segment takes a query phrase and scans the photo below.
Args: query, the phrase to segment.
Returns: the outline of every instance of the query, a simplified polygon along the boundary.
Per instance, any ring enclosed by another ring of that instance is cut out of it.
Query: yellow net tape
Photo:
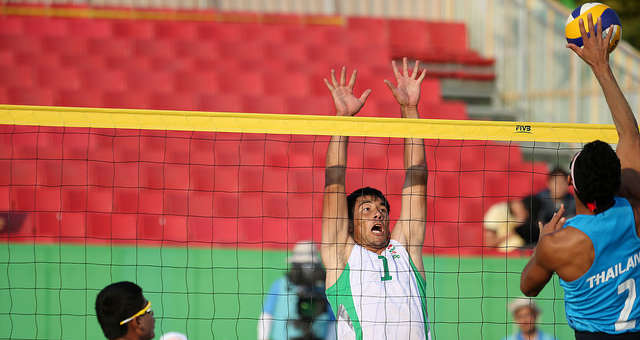
[[[574,142],[583,143],[598,139],[611,143],[617,143],[617,136],[614,125],[543,123],[458,120],[320,116],[307,115],[177,111],[58,107],[0,105],[0,124],[98,128],[112,128],[193,131],[256,133],[307,135],[341,135],[354,136],[470,140],[525,141],[538,142]]]

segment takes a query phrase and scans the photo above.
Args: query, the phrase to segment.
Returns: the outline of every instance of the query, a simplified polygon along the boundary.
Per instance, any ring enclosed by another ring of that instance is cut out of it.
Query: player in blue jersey
[[[522,272],[521,291],[528,296],[536,296],[556,272],[565,291],[565,307],[568,323],[575,331],[576,339],[640,339],[640,136],[636,119],[616,81],[609,64],[608,43],[612,30],[603,40],[600,20],[595,27],[590,13],[587,19],[590,35],[586,33],[584,22],[579,20],[584,46],[567,45],[590,66],[601,86],[612,115],[619,138],[616,152],[607,143],[596,141],[587,144],[572,160],[569,179],[573,186],[576,200],[576,216],[568,220],[562,217],[564,207],[560,208],[549,223],[542,227],[541,236],[533,256]]]

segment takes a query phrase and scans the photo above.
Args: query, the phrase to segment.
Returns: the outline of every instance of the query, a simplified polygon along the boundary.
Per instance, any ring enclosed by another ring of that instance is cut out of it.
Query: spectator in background
[[[515,231],[524,241],[524,248],[533,248],[537,244],[540,233],[538,222],[539,221],[540,201],[535,194],[525,197],[521,202],[527,211],[528,216],[523,223],[516,227]]]
[[[288,259],[289,269],[285,276],[275,281],[272,285],[265,299],[262,314],[258,322],[258,340],[319,339],[335,339],[335,319],[325,295],[325,271],[321,263],[318,250],[311,241],[301,241],[295,245],[291,255]]]
[[[170,333],[165,333],[165,334],[161,336],[160,340],[188,340],[186,336],[184,334],[176,332],[168,332]]]
[[[525,245],[525,240],[514,230],[519,226],[526,222],[529,215],[528,211],[521,200],[514,200],[496,203],[486,212],[484,222],[484,245],[490,247],[496,247],[498,250],[506,252],[519,248]]]
[[[139,340],[148,340],[154,337],[155,320],[151,308],[151,302],[144,298],[141,287],[131,282],[124,281],[111,284],[101,290],[96,299],[95,308],[98,321],[107,339],[112,340],[118,339]]]
[[[576,208],[575,201],[569,190],[569,182],[568,178],[569,174],[563,169],[559,167],[555,167],[549,174],[547,182],[547,189],[544,190],[536,195],[540,203],[540,209],[538,219],[544,224],[548,223],[554,214],[560,207],[563,203],[565,208],[565,213],[564,217],[568,219],[576,215]]]
[[[540,314],[540,310],[532,299],[526,298],[517,298],[510,303],[508,307],[518,328],[518,332],[502,339],[505,340],[555,340],[555,338],[537,329],[537,324],[536,326],[537,319]]]

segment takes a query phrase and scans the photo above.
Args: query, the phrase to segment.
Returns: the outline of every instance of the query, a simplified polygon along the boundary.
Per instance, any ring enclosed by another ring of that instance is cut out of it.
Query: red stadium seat
[[[99,70],[105,67],[105,60],[106,58],[100,55],[88,55],[84,54],[76,55],[65,53],[61,53],[59,56],[59,62],[62,67],[69,67],[73,68],[77,70]]]
[[[86,188],[82,187],[61,187],[61,208],[63,212],[83,212],[87,210],[87,193]]]
[[[349,46],[360,47],[376,47],[382,50],[388,48],[389,40],[389,24],[387,20],[380,18],[351,17],[347,19],[348,31],[346,38]]]
[[[373,64],[386,65],[384,64],[390,65],[392,59],[388,49],[384,49],[377,46],[366,45],[368,46],[354,47],[350,47],[347,52],[349,56],[350,64],[353,68],[363,65],[369,65]],[[391,74],[391,70],[389,65],[389,74]]]
[[[34,17],[30,18],[25,18],[23,21],[23,33],[30,35],[43,37],[54,36],[67,36],[72,33],[69,29],[67,20],[61,20],[53,18],[41,18]]]
[[[57,20],[61,20],[65,21],[68,27],[68,31],[78,36],[89,38],[108,38],[113,36],[112,23],[113,21],[109,20],[83,19],[54,19]]]
[[[347,46],[339,45],[333,46],[329,48],[325,45],[308,45],[306,49],[306,59],[309,60],[322,61],[332,63],[342,63],[342,61],[349,60],[349,55]]]
[[[224,89],[217,86],[217,74],[211,71],[195,70],[194,71],[180,72],[173,74],[173,80],[175,91],[182,92],[194,96],[201,93],[205,94],[215,92]]]
[[[54,56],[62,54],[81,55],[86,54],[90,48],[100,48],[102,52],[102,46],[97,46],[92,42],[88,41],[82,37],[77,36],[73,34],[66,34],[64,35],[41,37],[42,50],[47,52],[49,56]],[[40,55],[40,58],[45,59],[47,55]],[[123,51],[113,51],[116,53],[120,53]]]
[[[134,54],[134,48],[136,52],[147,46],[143,43],[139,42],[134,43],[130,40],[126,39],[102,38],[95,38],[91,39],[88,39],[86,43],[86,52],[84,53],[99,55],[106,57],[119,57],[123,58],[132,57]]]
[[[150,98],[151,94],[140,91],[136,92],[127,90],[121,91],[114,91],[106,92],[102,98],[104,103],[103,106],[107,108],[132,109],[151,109],[152,107]]]
[[[16,53],[26,53],[30,54],[35,53],[39,53],[41,49],[41,42],[39,38],[35,36],[20,34],[13,35],[9,34],[2,32],[4,33],[0,33],[0,50],[10,50]]]
[[[163,240],[165,227],[167,224],[167,216],[149,215],[137,215],[135,224],[136,228],[135,227],[136,232],[135,239],[146,241],[159,241]],[[164,239],[168,239],[168,237],[164,238]]]
[[[257,96],[253,97],[251,96],[247,96],[242,100],[243,104],[242,110],[243,112],[258,113],[285,113],[286,109],[285,100],[280,96]]]
[[[51,91],[40,87],[26,88],[14,87],[6,89],[6,101],[3,103],[8,103],[16,105],[53,105],[54,103],[55,94]]]
[[[83,78],[84,74],[73,68],[62,68],[58,65],[54,66],[48,66],[37,68],[35,78],[40,88],[50,88],[58,90],[75,90],[86,89],[85,85],[86,83],[83,84]]]
[[[196,97],[194,95],[187,93],[173,93],[170,95],[167,93],[161,92],[152,93],[149,97],[149,101],[150,107],[154,109],[167,110],[188,110],[195,111],[197,107]]]
[[[3,32],[5,34],[12,34],[17,35],[24,34],[25,28],[24,26],[28,23],[23,17],[19,16],[3,16],[2,20],[0,20],[0,32]]]
[[[262,77],[260,74],[252,73],[234,73],[223,69],[218,75],[217,80],[217,87],[224,90],[224,95],[233,94],[247,96],[259,96],[265,94],[265,85]]]
[[[266,95],[280,96],[281,98],[285,96],[300,96],[300,97],[309,95],[310,89],[309,85],[312,80],[306,74],[296,73],[291,74],[287,73],[264,73],[264,86]]]
[[[241,112],[244,104],[242,98],[241,94],[233,94],[225,93],[217,94],[209,94],[199,95],[196,99],[197,105],[196,109],[203,111],[237,112]]]
[[[325,89],[328,95],[322,96],[291,97],[286,99],[286,107],[285,112],[292,114],[307,114],[322,115],[335,114],[333,103],[328,91],[325,86]]]
[[[37,212],[35,218],[35,234],[40,237],[47,237],[45,236],[55,237],[59,235],[60,233],[62,223],[60,214],[55,212]]]
[[[87,211],[91,212],[110,213],[113,207],[113,191],[109,188],[89,188],[87,195]]]
[[[150,21],[138,20],[115,20],[111,23],[112,29],[112,33],[113,37],[117,38],[130,39],[149,39],[153,38],[154,34],[154,22]]]
[[[3,83],[6,86],[28,88],[37,86],[37,76],[31,67],[25,66],[20,67],[10,66],[0,66],[0,72],[3,76]]]
[[[177,41],[193,40],[196,39],[197,33],[197,29],[195,25],[186,25],[182,22],[178,21],[159,21],[153,25],[154,29],[154,34],[155,38],[160,40]]]
[[[310,60],[306,56],[306,45],[299,42],[293,42],[291,41],[285,44],[269,41],[263,45],[265,62],[271,63],[294,62],[301,62],[308,63]]]
[[[165,40],[151,39],[142,39],[140,40],[136,40],[132,49],[132,53],[137,57],[146,57],[161,58],[165,60],[169,61],[175,57],[174,45],[173,45],[172,41]]]
[[[346,25],[307,25],[299,15],[241,15],[237,18],[256,21],[249,23],[202,22],[159,20],[72,19],[5,16],[0,21],[0,103],[16,104],[335,115],[333,103],[322,79],[344,64],[360,70],[356,93],[372,87],[374,93],[360,115],[364,116],[399,117],[399,107],[381,80],[393,80],[389,59],[406,55],[416,59],[491,68],[494,62],[470,50],[464,24],[346,17]],[[76,242],[85,235],[99,242],[141,242],[156,244],[164,239],[171,245],[186,245],[187,240],[213,246],[261,242],[267,247],[282,248],[303,238],[319,237],[325,154],[328,137],[224,133],[209,133],[96,129],[88,131],[61,128],[21,130],[13,127],[0,133],[0,163],[12,171],[0,174],[0,207],[37,212],[32,222],[38,236],[57,237]],[[483,211],[496,196],[519,195],[543,187],[546,170],[523,162],[520,150],[496,143],[476,142],[428,141],[430,178],[428,246],[441,247],[475,246],[481,238]],[[395,207],[399,204],[403,180],[401,140],[373,138],[365,148],[361,138],[351,138],[348,189],[370,184],[384,190]],[[438,77],[491,81],[493,73],[446,72],[430,75],[424,83],[420,110],[423,118],[467,119],[465,104],[443,101]]]
[[[204,23],[196,23],[197,39],[201,41],[226,41],[228,42],[241,41],[245,39],[245,34],[242,29],[242,24],[224,24],[218,23],[206,22]]]
[[[63,90],[56,93],[53,100],[53,105],[58,106],[83,107],[101,107],[103,104],[102,95],[98,92],[91,92],[79,90],[75,90],[67,91]]]

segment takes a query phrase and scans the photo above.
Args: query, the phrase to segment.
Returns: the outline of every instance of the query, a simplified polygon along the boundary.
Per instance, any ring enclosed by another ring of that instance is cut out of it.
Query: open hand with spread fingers
[[[567,48],[571,49],[591,67],[608,66],[609,60],[609,43],[614,30],[610,29],[605,37],[602,36],[602,20],[600,17],[595,25],[594,24],[592,16],[590,12],[587,16],[587,22],[589,30],[588,34],[586,30],[583,19],[578,20],[583,44],[582,48],[574,44],[567,44]]]
[[[391,91],[397,102],[403,107],[417,107],[420,98],[421,84],[426,75],[426,70],[423,70],[418,76],[418,72],[420,67],[420,62],[417,60],[411,74],[409,74],[407,57],[403,58],[403,65],[402,72],[399,71],[394,60],[392,62],[392,66],[395,77],[398,86],[394,86],[390,81],[386,80],[384,81]]]
[[[348,83],[346,81],[346,68],[344,65],[341,70],[340,81],[338,82],[335,76],[335,70],[331,69],[331,83],[324,77],[324,81],[332,96],[336,110],[337,116],[352,116],[359,112],[364,105],[371,92],[370,89],[365,90],[359,98],[354,95],[353,92],[357,76],[357,70],[354,70]]]

